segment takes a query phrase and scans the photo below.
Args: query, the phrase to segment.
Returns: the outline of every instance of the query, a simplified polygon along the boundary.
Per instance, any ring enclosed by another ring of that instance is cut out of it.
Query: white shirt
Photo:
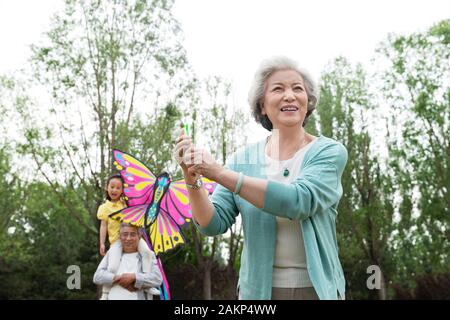
[[[118,270],[116,274],[119,275],[127,273],[132,273],[136,274],[138,270],[138,251],[133,253],[123,253]],[[138,295],[137,291],[135,292],[131,292],[118,284],[115,284],[111,289],[108,296],[108,300],[138,300]]]

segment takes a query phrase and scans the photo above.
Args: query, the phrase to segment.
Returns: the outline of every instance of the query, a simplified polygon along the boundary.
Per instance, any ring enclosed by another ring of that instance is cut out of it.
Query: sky
[[[219,75],[229,80],[233,85],[233,98],[235,105],[248,109],[247,94],[255,71],[262,59],[278,54],[286,55],[295,59],[317,79],[326,64],[338,55],[343,55],[354,63],[358,62],[368,66],[378,43],[386,38],[389,33],[406,34],[424,30],[441,20],[450,18],[450,0],[382,0],[372,1],[342,0],[338,1],[326,0],[271,0],[178,0],[175,5],[174,14],[181,24],[183,30],[188,58],[194,69],[200,77]],[[63,0],[0,0],[0,74],[13,72],[27,63],[30,52],[28,46],[39,41],[43,32],[48,29],[51,15],[62,6]]]
[[[254,73],[261,60],[272,55],[282,54],[294,58],[317,78],[327,63],[339,55],[344,55],[352,61],[370,65],[370,60],[378,43],[386,38],[388,32],[409,33],[424,30],[441,20],[450,18],[450,1],[444,0],[419,1],[413,0],[383,0],[371,1],[349,0],[331,1],[327,0],[291,1],[286,0],[268,1],[261,0],[195,1],[178,1],[175,8],[175,15],[181,23],[185,36],[185,45],[189,58],[195,69],[201,75],[215,73],[229,78],[235,83],[241,85],[238,90],[247,92]]]

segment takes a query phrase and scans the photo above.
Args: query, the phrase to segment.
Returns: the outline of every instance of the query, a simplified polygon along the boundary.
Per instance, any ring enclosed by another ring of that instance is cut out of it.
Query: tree
[[[77,221],[59,200],[52,187],[42,181],[23,186],[21,194],[21,206],[15,213],[10,222],[13,231],[2,235],[2,240],[0,246],[1,257],[0,270],[0,280],[3,284],[0,290],[0,296],[4,299],[95,299],[95,286],[92,282],[92,276],[97,266],[97,252],[93,236],[84,228]],[[77,290],[69,290],[66,286],[66,282],[69,275],[65,272],[70,265],[77,265],[81,271],[81,288]]]
[[[186,119],[189,115],[191,119],[191,134],[195,144],[205,146],[220,164],[224,165],[228,156],[246,142],[246,135],[244,130],[248,117],[245,113],[234,108],[230,100],[231,84],[216,75],[205,80],[200,102],[206,107],[200,108],[196,107],[192,108],[190,114],[186,114]],[[193,241],[192,253],[196,256],[194,260],[202,274],[202,285],[203,299],[209,300],[213,297],[212,287],[212,270],[222,267],[227,279],[224,288],[226,292],[222,297],[230,299],[234,298],[235,289],[237,284],[237,274],[238,262],[242,245],[242,227],[239,220],[225,235],[212,238],[202,236],[193,225],[189,231],[190,237]],[[223,259],[226,253],[228,258]]]
[[[389,109],[389,153],[390,165],[394,174],[400,200],[399,213],[401,229],[396,237],[399,273],[395,280],[402,285],[411,287],[415,286],[414,276],[427,273],[448,271],[447,263],[450,251],[448,230],[449,224],[450,196],[448,188],[450,184],[450,82],[450,20],[443,20],[425,32],[402,36],[391,34],[378,50],[378,62],[385,67],[379,73],[379,77],[383,79],[381,91]]]
[[[81,192],[74,193],[80,203],[84,203],[84,209],[73,213],[88,231],[96,233],[96,211],[103,198],[103,183],[112,170],[112,149],[116,147],[135,150],[140,147],[148,149],[137,153],[160,169],[167,158],[160,156],[172,146],[168,134],[174,127],[178,113],[192,94],[191,75],[181,43],[179,25],[170,12],[174,1],[142,1],[110,0],[106,1],[66,1],[64,11],[57,14],[52,20],[52,26],[43,44],[33,46],[32,69],[39,86],[47,90],[50,108],[42,108],[39,100],[33,110],[30,100],[24,107],[17,108],[23,125],[22,131],[25,139],[20,148],[23,155],[29,155],[44,178],[60,195],[60,201],[64,203],[63,186],[81,187]],[[135,137],[144,139],[139,143],[134,142]],[[66,202],[66,207],[70,210],[71,204]]]
[[[326,68],[321,77],[321,99],[318,106],[319,120],[319,133],[331,137],[343,143],[348,151],[348,161],[342,179],[344,193],[339,206],[337,221],[338,241],[342,250],[341,257],[349,288],[349,296],[367,295],[365,276],[367,277],[366,270],[370,265],[377,265],[381,271],[381,287],[379,291],[379,299],[386,299],[385,265],[389,263],[386,259],[388,255],[388,239],[393,231],[392,185],[388,176],[382,173],[383,166],[374,149],[372,140],[383,138],[373,134],[372,113],[375,107],[367,82],[367,76],[361,65],[353,66],[345,58],[341,57],[336,59]]]
[[[173,145],[171,133],[182,112],[194,94],[195,81],[187,63],[178,23],[171,14],[173,1],[73,1],[67,0],[63,11],[53,17],[51,27],[42,42],[32,47],[31,70],[21,70],[21,74],[31,76],[15,81],[3,78],[0,86],[2,97],[6,94],[13,96],[5,119],[14,129],[14,146],[22,160],[18,164],[17,175],[23,183],[20,199],[22,206],[29,198],[35,206],[32,213],[24,207],[17,214],[15,224],[26,229],[9,237],[16,240],[6,243],[27,244],[24,254],[37,268],[45,268],[46,263],[62,262],[63,258],[45,260],[41,255],[45,255],[51,241],[62,245],[62,237],[51,237],[38,243],[26,240],[34,232],[47,232],[46,220],[33,219],[33,232],[29,231],[21,223],[25,221],[31,226],[30,215],[42,216],[52,207],[52,215],[63,232],[74,232],[72,240],[81,239],[79,252],[71,251],[82,263],[90,263],[91,275],[99,257],[92,258],[92,249],[96,250],[97,226],[96,211],[104,196],[103,185],[112,168],[112,148],[118,147],[125,151],[133,152],[159,170],[167,167]],[[78,227],[71,229],[61,225],[63,217]],[[18,293],[15,297],[28,297],[34,293],[25,288],[24,295]],[[66,275],[62,265],[58,264],[59,279]],[[39,297],[57,297],[48,290]],[[45,193],[41,202],[37,200],[38,189]],[[43,278],[52,276],[41,269]],[[17,270],[22,264],[16,264],[12,270]],[[85,280],[91,285],[91,280],[88,275]],[[49,96],[42,96],[45,91]]]
[[[12,129],[8,124],[7,118],[8,120],[11,110],[11,105],[10,101],[15,99],[17,97],[10,95],[11,89],[15,87],[15,82],[10,77],[0,76],[0,130],[2,139],[0,141],[0,194],[2,195],[0,198],[0,206],[2,209],[2,213],[0,216],[0,232],[2,233],[7,232],[11,218],[19,207],[20,206],[19,193],[20,187],[20,182],[17,175],[13,172],[12,165],[12,157],[11,155],[14,147],[10,142],[12,139]]]
[[[0,144],[0,192],[2,196],[0,198],[0,205],[2,208],[0,215],[0,280],[2,284],[0,291],[0,299],[7,299],[9,292],[13,291],[19,296],[23,296],[24,292],[20,293],[13,289],[25,280],[15,276],[17,269],[15,266],[25,264],[28,259],[26,252],[26,247],[22,241],[12,241],[11,237],[11,233],[15,231],[14,219],[20,206],[20,183],[12,170],[10,162],[11,157],[7,150],[6,146]]]

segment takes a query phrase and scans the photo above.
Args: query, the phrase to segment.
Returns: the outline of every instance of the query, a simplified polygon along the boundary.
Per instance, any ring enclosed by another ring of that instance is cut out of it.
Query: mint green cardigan
[[[336,236],[336,218],[338,204],[343,192],[341,182],[341,177],[347,161],[347,151],[343,145],[327,137],[319,136],[317,140],[306,153],[301,166],[300,175],[290,185],[272,181],[268,182],[263,208],[259,209],[219,184],[211,198],[215,210],[212,220],[205,228],[197,227],[204,234],[212,236],[225,233],[235,221],[237,215],[241,212],[244,235],[244,240],[238,286],[241,299],[271,299],[273,262],[275,254],[276,236],[276,216],[298,220],[302,229],[307,261],[307,269],[312,283],[320,299],[337,299],[339,294],[345,298],[345,281],[342,267],[338,257],[338,248]],[[265,139],[257,143],[250,144],[234,153],[227,163],[227,168],[253,177],[266,179],[264,164]]]

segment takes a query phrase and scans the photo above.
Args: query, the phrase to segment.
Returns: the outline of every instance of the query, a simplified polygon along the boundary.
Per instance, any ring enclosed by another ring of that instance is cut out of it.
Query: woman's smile
[[[283,113],[287,115],[292,115],[296,114],[299,110],[300,109],[296,106],[292,105],[286,105],[288,106],[284,106],[279,110]]]

